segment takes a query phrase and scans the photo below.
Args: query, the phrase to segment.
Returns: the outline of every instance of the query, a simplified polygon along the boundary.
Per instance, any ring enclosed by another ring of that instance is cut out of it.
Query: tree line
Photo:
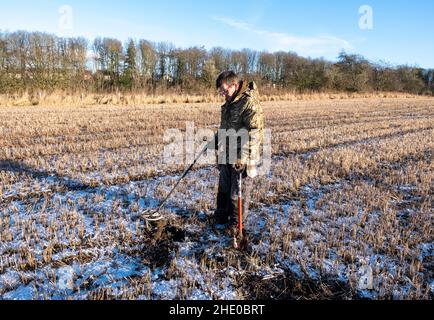
[[[391,91],[418,94],[434,94],[434,69],[426,69],[405,65],[396,66],[381,62],[372,62],[359,55],[342,52],[336,62],[301,57],[293,52],[260,52],[248,49],[238,50],[231,50],[219,47],[208,50],[202,47],[178,48],[171,43],[163,42],[156,43],[145,40],[123,42],[110,38],[97,38],[92,42],[83,38],[66,38],[39,32],[16,31],[18,32],[0,32],[0,93],[31,92],[37,90],[53,91],[58,89],[73,92],[111,92],[118,91],[145,92],[150,94],[171,92],[182,93],[196,93],[211,92],[214,88],[215,79],[220,72],[226,70],[233,70],[246,79],[254,80],[271,91],[314,92],[335,91],[358,92]]]

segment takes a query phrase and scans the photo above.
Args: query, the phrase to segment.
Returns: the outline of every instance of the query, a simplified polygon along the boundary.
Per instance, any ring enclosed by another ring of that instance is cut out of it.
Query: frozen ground
[[[116,186],[74,190],[73,185],[62,192],[57,192],[60,182],[54,177],[44,177],[37,181],[39,189],[32,194],[20,195],[24,190],[3,194],[1,206],[1,228],[8,231],[10,237],[2,239],[0,246],[0,294],[2,299],[87,299],[91,298],[176,299],[241,299],[258,297],[258,290],[263,289],[262,298],[294,298],[303,293],[302,287],[296,292],[288,286],[318,285],[318,292],[329,290],[331,298],[384,298],[383,284],[394,278],[400,278],[393,286],[393,298],[406,297],[408,291],[417,289],[410,278],[399,273],[398,269],[403,268],[398,257],[366,246],[360,250],[362,240],[351,236],[351,227],[360,215],[342,215],[334,221],[327,213],[328,208],[339,205],[327,201],[326,195],[353,187],[348,180],[326,185],[304,185],[298,197],[282,197],[272,204],[260,203],[251,210],[246,227],[249,233],[250,245],[248,252],[243,253],[232,250],[224,226],[211,226],[208,221],[214,205],[218,171],[212,168],[205,168],[193,172],[165,207],[164,212],[166,225],[159,236],[159,228],[147,228],[140,216],[142,210],[156,207],[178,177],[168,176]],[[428,267],[433,267],[434,244],[421,242],[413,252],[419,252],[418,261]],[[336,235],[341,230],[345,246],[324,246],[330,234]],[[422,283],[430,287],[432,297],[434,290],[433,268],[420,275]],[[412,186],[397,186],[401,192],[411,194]],[[379,214],[370,216],[367,223],[374,223]],[[343,259],[346,250],[351,253],[351,258]],[[62,186],[70,184],[62,180]],[[409,216],[414,212],[401,213]]]
[[[267,125],[272,131],[273,167],[268,177],[258,179],[253,192],[253,205],[247,224],[250,248],[245,252],[232,250],[225,226],[211,226],[209,219],[214,209],[218,171],[213,168],[199,168],[188,176],[172,199],[164,206],[164,223],[147,226],[140,217],[143,210],[156,207],[173,186],[183,167],[164,164],[160,156],[166,143],[162,139],[167,129],[176,128],[184,132],[187,122],[193,121],[196,128],[215,128],[220,115],[214,105],[102,106],[79,108],[10,108],[0,111],[0,250],[0,299],[355,299],[432,299],[434,290],[434,268],[432,191],[434,136],[432,99],[376,99],[271,103],[264,104]]]

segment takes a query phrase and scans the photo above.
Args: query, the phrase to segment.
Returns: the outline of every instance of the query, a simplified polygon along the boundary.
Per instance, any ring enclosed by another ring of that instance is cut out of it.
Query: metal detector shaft
[[[159,212],[172,195],[180,183],[188,174],[196,164],[201,157],[208,149],[208,145],[206,145],[196,158],[192,164],[186,169],[175,185],[166,197],[161,203],[155,211],[148,215],[152,218],[146,219],[149,221],[153,221],[152,216]],[[159,220],[162,218],[158,217],[153,220]]]

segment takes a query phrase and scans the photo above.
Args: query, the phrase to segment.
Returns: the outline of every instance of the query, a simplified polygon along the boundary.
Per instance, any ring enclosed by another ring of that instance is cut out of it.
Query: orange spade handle
[[[238,198],[238,209],[239,227],[240,235],[242,238],[243,234],[243,209],[242,190],[242,173],[240,173],[239,183]]]

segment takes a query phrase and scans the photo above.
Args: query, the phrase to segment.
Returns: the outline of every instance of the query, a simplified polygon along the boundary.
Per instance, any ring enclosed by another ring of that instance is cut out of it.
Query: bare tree
[[[423,81],[423,70],[419,68],[412,67],[405,65],[403,66],[399,66],[397,70],[398,75],[400,80],[400,83],[402,87],[402,91],[411,93],[415,94],[419,94],[423,92],[425,87]]]
[[[211,49],[209,54],[209,58],[213,60],[216,67],[219,72],[226,71],[224,70],[229,70],[231,61],[231,51],[220,47],[216,47],[216,48]]]
[[[88,41],[83,38],[60,38],[54,35],[38,32],[17,31],[12,33],[0,32],[0,92],[11,92],[60,89],[75,91],[85,89],[101,91],[146,89],[155,93],[158,88],[163,93],[172,90],[195,92],[213,89],[215,78],[221,71],[232,69],[246,79],[256,80],[266,87],[275,87],[280,89],[306,91],[341,90],[354,92],[367,91],[397,91],[426,94],[434,91],[434,71],[410,66],[394,66],[381,62],[373,64],[361,56],[341,53],[336,64],[324,60],[303,58],[292,52],[258,52],[250,49],[230,50],[219,47],[207,51],[204,47],[178,48],[167,42],[154,43],[144,40],[137,42],[129,39],[124,48],[120,40],[109,38],[95,38],[91,45],[92,55],[88,57]]]
[[[259,55],[258,68],[258,73],[261,79],[261,80],[265,81],[269,83],[273,83],[274,80],[275,82],[275,56],[271,53],[265,52],[261,52]]]
[[[367,91],[373,88],[369,88],[369,81],[372,75],[371,76],[372,69],[370,63],[360,55],[350,55],[343,52],[339,56],[339,60],[336,65],[338,76],[335,80],[337,81],[336,87],[342,90],[353,92]]]
[[[147,86],[149,84],[153,85],[155,83],[156,79],[157,54],[154,44],[148,41],[144,40],[139,40],[139,59],[141,79],[142,79],[141,84],[142,88]]]

